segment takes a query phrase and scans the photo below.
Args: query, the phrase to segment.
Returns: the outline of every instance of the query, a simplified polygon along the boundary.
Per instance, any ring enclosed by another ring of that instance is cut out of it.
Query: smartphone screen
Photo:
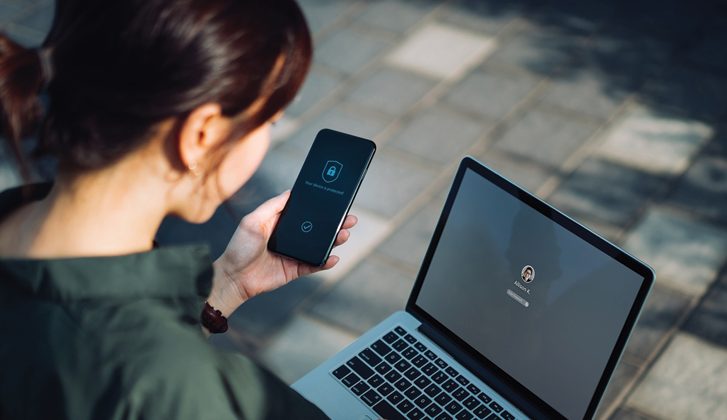
[[[291,192],[290,197],[268,242],[268,248],[274,252],[316,266],[325,264],[341,226],[350,208],[376,150],[375,142],[325,128],[319,132],[308,154]]]

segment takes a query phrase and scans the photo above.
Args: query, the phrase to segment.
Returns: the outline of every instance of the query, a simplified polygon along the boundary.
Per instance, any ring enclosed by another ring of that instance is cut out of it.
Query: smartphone
[[[329,129],[323,129],[317,135],[307,156],[291,192],[290,197],[268,242],[268,249],[273,252],[315,266],[323,266],[330,254],[337,236],[354,200],[376,150],[376,146],[373,141]]]

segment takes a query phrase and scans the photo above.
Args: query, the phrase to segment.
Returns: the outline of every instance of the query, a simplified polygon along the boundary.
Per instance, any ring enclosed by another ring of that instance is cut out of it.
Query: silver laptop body
[[[653,271],[643,263],[470,157],[463,158],[405,310],[396,312],[292,385],[333,419],[419,418],[458,419],[592,418],[616,366],[654,280]]]

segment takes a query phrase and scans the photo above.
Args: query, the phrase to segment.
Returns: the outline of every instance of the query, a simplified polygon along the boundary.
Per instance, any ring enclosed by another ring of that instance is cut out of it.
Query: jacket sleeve
[[[132,397],[131,411],[127,411],[131,418],[147,419],[210,420],[245,419],[253,420],[264,419],[326,419],[325,414],[295,391],[271,373],[242,355],[218,352],[215,363],[192,361],[181,365],[163,367],[163,379],[156,383],[136,389],[143,391],[142,401],[136,399],[139,404],[134,404]],[[146,375],[147,379],[157,375]],[[131,414],[136,411],[138,415]]]

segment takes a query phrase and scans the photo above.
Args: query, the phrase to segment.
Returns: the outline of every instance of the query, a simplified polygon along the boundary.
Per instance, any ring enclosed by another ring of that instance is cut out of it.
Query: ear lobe
[[[183,166],[187,168],[204,161],[210,150],[220,141],[224,138],[224,118],[219,104],[210,103],[202,105],[191,112],[182,125],[179,134],[178,143],[180,160]]]

